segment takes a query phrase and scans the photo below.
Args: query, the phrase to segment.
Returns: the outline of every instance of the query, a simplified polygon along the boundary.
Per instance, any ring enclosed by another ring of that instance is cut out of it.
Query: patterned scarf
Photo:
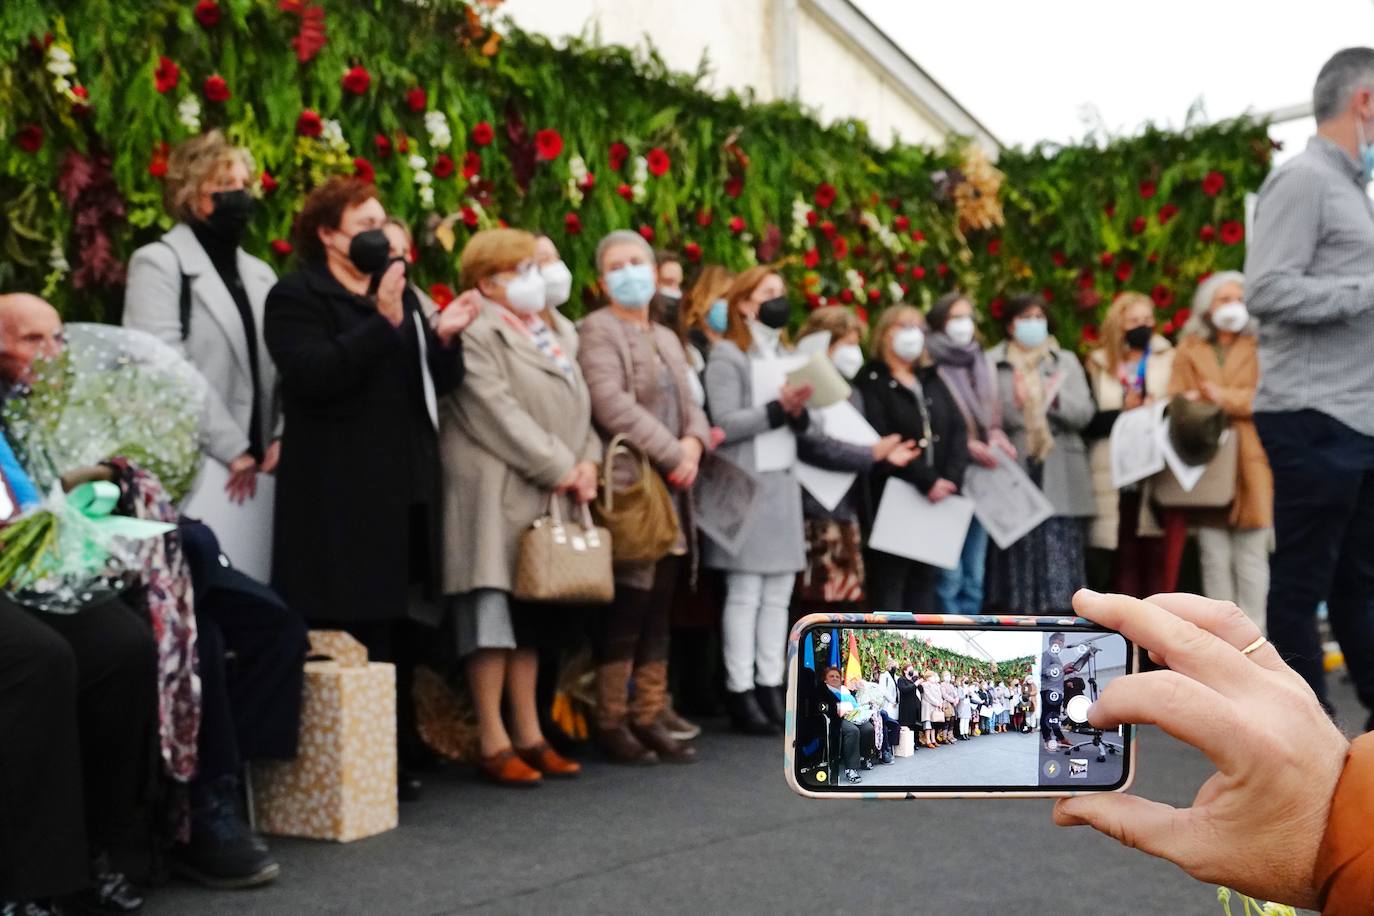
[[[1037,461],[1043,463],[1056,446],[1048,422],[1048,405],[1044,403],[1043,379],[1039,369],[1041,363],[1058,349],[1053,338],[1048,338],[1034,349],[1026,349],[1014,341],[1009,341],[1006,347],[1006,360],[1022,383],[1025,399],[1022,409],[1027,436],[1028,451]]]

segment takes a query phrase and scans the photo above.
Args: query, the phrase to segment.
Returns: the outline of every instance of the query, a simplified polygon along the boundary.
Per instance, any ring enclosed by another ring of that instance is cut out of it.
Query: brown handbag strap
[[[614,511],[614,488],[612,479],[614,458],[619,454],[626,454],[633,458],[638,458],[641,466],[639,487],[646,490],[649,485],[648,476],[652,471],[647,454],[632,443],[626,434],[621,433],[613,437],[607,449],[602,468],[601,490],[602,494],[602,511],[609,513]]]

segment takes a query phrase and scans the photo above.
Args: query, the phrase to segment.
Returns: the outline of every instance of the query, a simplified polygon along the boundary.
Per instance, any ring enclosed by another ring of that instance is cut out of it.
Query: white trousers
[[[735,693],[751,690],[756,686],[781,686],[785,679],[785,657],[788,611],[795,578],[794,573],[767,575],[743,572],[730,572],[726,578],[727,591],[723,614],[723,650],[728,691]]]
[[[1203,590],[1212,599],[1235,602],[1264,632],[1269,581],[1269,555],[1273,529],[1241,529],[1210,527],[1199,527],[1198,533]]]

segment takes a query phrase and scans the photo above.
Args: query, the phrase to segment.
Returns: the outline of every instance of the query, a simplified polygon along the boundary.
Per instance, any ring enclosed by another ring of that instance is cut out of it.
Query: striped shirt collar
[[[1365,186],[1362,165],[1351,157],[1347,151],[1333,141],[1320,135],[1315,135],[1309,140],[1308,149],[1322,156],[1341,172],[1347,175],[1361,187]]]

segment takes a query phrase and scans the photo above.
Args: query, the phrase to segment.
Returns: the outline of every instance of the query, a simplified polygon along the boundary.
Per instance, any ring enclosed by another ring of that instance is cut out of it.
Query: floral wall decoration
[[[996,662],[941,647],[933,646],[922,637],[910,638],[896,631],[873,629],[852,630],[856,637],[862,674],[866,678],[873,678],[875,672],[881,672],[887,659],[892,658],[903,671],[908,663],[916,666],[919,671],[933,670],[940,674],[947,670],[954,677],[967,675],[978,679],[989,678],[997,681],[1019,679],[1033,670],[1034,657],[1028,656]],[[850,643],[849,630],[842,630],[840,668],[846,668]]]
[[[604,232],[627,227],[694,264],[780,262],[792,287],[797,319],[819,304],[844,303],[869,318],[896,300],[925,305],[950,288],[966,288],[984,305],[989,333],[1008,296],[1028,289],[1045,294],[1064,343],[1091,344],[1101,311],[1116,291],[1130,287],[1153,295],[1166,328],[1181,326],[1192,287],[1201,275],[1243,263],[1244,195],[1262,182],[1271,152],[1264,125],[1245,121],[1095,144],[1004,151],[995,164],[957,136],[938,149],[902,144],[881,148],[858,121],[823,126],[799,106],[703,92],[703,74],[671,73],[656,55],[573,40],[560,48],[498,19],[500,0],[152,0],[136,4],[104,0],[6,0],[0,20],[0,288],[41,291],[71,318],[117,320],[129,253],[171,225],[160,204],[170,148],[199,131],[219,126],[255,156],[260,205],[246,246],[285,271],[293,264],[291,225],[308,190],[333,175],[356,175],[376,183],[388,208],[412,224],[420,250],[415,277],[443,301],[459,288],[457,254],[473,231],[503,223],[548,233],[577,276],[573,314],[597,302],[592,252]]]

